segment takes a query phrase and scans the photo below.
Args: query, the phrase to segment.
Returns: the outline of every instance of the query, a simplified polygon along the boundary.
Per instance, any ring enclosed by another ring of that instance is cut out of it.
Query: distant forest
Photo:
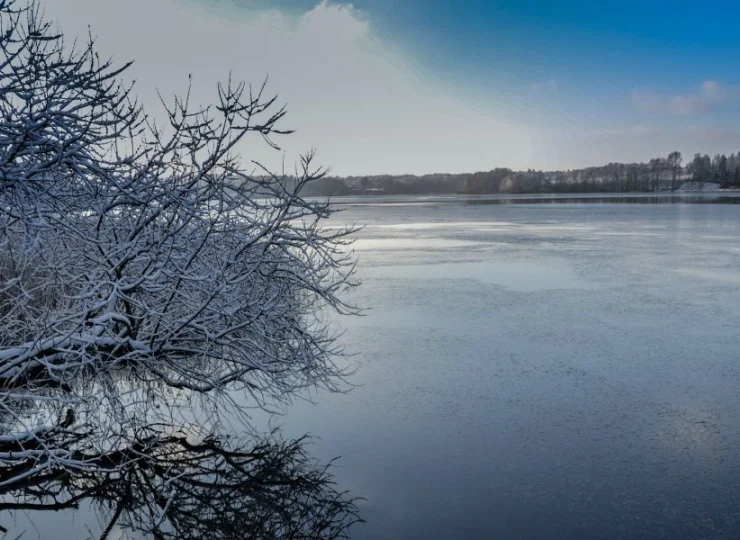
[[[673,152],[664,158],[655,158],[646,163],[611,163],[601,166],[563,171],[516,171],[506,168],[498,168],[488,171],[461,174],[391,175],[360,176],[342,177],[328,176],[313,182],[305,187],[304,194],[320,196],[390,194],[457,194],[625,192],[669,191],[679,189],[686,182],[693,182],[692,187],[697,190],[711,183],[727,189],[740,189],[740,152],[729,156],[717,154],[712,158],[708,155],[695,154],[694,159],[684,165],[681,152]]]

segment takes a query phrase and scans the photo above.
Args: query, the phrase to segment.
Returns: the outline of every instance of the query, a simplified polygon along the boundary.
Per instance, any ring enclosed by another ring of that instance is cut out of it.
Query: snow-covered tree
[[[124,520],[146,507],[150,519],[128,520],[157,534],[181,538],[194,514],[205,520],[207,506],[189,517],[184,509],[221,474],[236,491],[222,504],[220,523],[241,539],[249,520],[236,517],[274,483],[286,487],[272,515],[264,503],[249,519],[260,519],[266,533],[255,532],[254,538],[287,537],[340,537],[354,518],[354,506],[332,490],[326,471],[311,469],[298,444],[264,440],[251,449],[244,437],[232,442],[221,427],[239,417],[248,429],[247,408],[288,400],[303,388],[334,387],[343,375],[341,348],[322,314],[327,310],[354,312],[339,296],[354,283],[348,229],[327,229],[322,222],[332,212],[327,203],[303,199],[302,187],[325,174],[313,165],[313,153],[302,157],[295,175],[275,174],[256,163],[243,161],[237,150],[251,134],[276,147],[273,137],[290,133],[278,126],[285,113],[264,90],[230,82],[218,87],[214,106],[196,108],[185,94],[164,105],[166,122],[159,126],[134,99],[131,87],[121,82],[124,69],[98,57],[94,40],[70,45],[39,15],[39,5],[0,0],[0,489],[6,508],[64,507],[90,496],[112,502],[112,518]],[[298,516],[288,519],[291,500],[326,504],[312,513],[294,506]],[[150,470],[150,484],[131,487],[137,471]],[[264,486],[255,472],[263,466],[269,469]],[[201,501],[220,500],[211,490]]]

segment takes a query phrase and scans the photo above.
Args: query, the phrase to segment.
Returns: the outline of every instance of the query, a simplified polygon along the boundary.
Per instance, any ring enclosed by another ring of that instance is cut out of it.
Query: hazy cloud
[[[536,166],[548,169],[573,168],[602,165],[611,162],[646,162],[653,158],[660,156],[665,157],[673,151],[681,151],[686,162],[697,152],[712,155],[719,153],[729,154],[740,151],[740,129],[713,125],[701,126],[694,123],[667,126],[661,125],[631,124],[620,127],[608,127],[601,129],[587,129],[565,130],[543,133],[540,143],[535,145],[536,154],[539,158]]]
[[[461,90],[423,75],[409,57],[389,46],[374,30],[371,19],[350,4],[320,2],[304,13],[267,8],[238,9],[229,3],[201,3],[160,0],[44,0],[48,17],[60,22],[65,31],[78,36],[86,32],[88,23],[99,37],[100,50],[121,62],[134,59],[130,75],[137,79],[137,91],[144,102],[157,105],[156,88],[166,95],[184,91],[189,72],[194,76],[193,100],[202,103],[213,102],[216,81],[224,80],[231,70],[234,79],[259,83],[269,74],[269,90],[280,93],[280,100],[289,104],[284,126],[296,129],[297,134],[279,140],[291,163],[298,153],[315,146],[320,160],[339,174],[484,170],[505,163],[524,168],[532,161],[528,128],[505,119],[496,106],[465,98]],[[275,166],[282,160],[280,152],[267,152],[257,139],[241,150],[246,159],[257,158]]]
[[[637,112],[630,118],[614,104],[600,103],[594,112],[577,105],[593,93],[591,88],[566,88],[561,79],[537,80],[514,101],[499,99],[494,82],[476,94],[422,70],[406,52],[388,44],[374,27],[372,17],[349,4],[321,1],[302,12],[272,8],[238,8],[236,2],[188,0],[42,0],[48,17],[59,22],[69,37],[86,35],[88,24],[99,38],[100,52],[121,62],[135,60],[128,76],[137,80],[137,94],[154,111],[158,106],[157,89],[166,97],[186,89],[189,74],[193,75],[192,101],[205,104],[214,102],[216,82],[229,77],[258,84],[269,74],[268,90],[278,93],[289,108],[283,126],[297,130],[296,134],[280,139],[289,166],[301,152],[316,146],[319,160],[339,174],[418,173],[488,170],[497,166],[563,168],[620,160],[635,161],[676,149],[686,152],[702,147],[695,132],[675,132],[663,125],[643,126]],[[636,108],[691,115],[729,101],[735,92],[715,81],[707,81],[693,94],[672,96],[636,91],[631,98]],[[257,159],[272,167],[281,167],[282,153],[269,150],[256,138],[239,148],[245,159]]]
[[[717,81],[709,80],[703,82],[698,93],[678,95],[667,95],[647,91],[635,90],[631,95],[631,101],[638,110],[660,112],[667,112],[677,115],[689,115],[707,112],[727,100],[730,93],[726,87]]]

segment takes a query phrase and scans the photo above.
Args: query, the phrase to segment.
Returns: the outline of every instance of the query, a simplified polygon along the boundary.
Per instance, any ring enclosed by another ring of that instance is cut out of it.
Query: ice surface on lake
[[[450,198],[417,206],[411,198],[383,204],[351,204],[337,219],[366,225],[357,244],[363,285],[354,299],[371,308],[365,317],[343,321],[348,348],[359,352],[356,388],[346,395],[318,395],[316,405],[296,404],[283,421],[293,435],[309,431],[319,436],[313,452],[322,459],[343,455],[338,475],[342,486],[368,498],[363,510],[370,523],[356,530],[356,539],[544,538],[594,539],[659,538],[740,538],[740,208],[730,204],[655,204],[644,201],[542,204],[528,200],[520,204],[488,204]]]
[[[369,524],[355,528],[355,539],[625,539],[711,539],[740,538],[740,206],[728,204],[648,204],[652,198],[628,197],[629,205],[614,197],[576,203],[540,204],[529,197],[516,204],[448,197],[436,199],[390,198],[337,200],[347,208],[331,222],[367,224],[356,245],[363,284],[352,299],[369,308],[365,316],[342,320],[346,348],[359,352],[353,390],[345,395],[313,395],[316,405],[298,401],[281,421],[289,436],[309,432],[318,437],[310,451],[321,460],[342,456],[336,471],[340,487],[367,498],[362,511]],[[72,521],[62,514],[49,514],[36,523],[41,538],[86,538],[83,515]],[[37,538],[33,529],[23,538]]]

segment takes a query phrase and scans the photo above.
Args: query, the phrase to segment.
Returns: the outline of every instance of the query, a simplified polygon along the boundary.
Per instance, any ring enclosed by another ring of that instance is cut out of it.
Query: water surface
[[[331,219],[331,224],[365,224],[356,244],[363,283],[352,299],[369,309],[364,317],[342,318],[345,345],[356,353],[355,389],[345,394],[318,394],[315,404],[298,401],[280,421],[288,435],[314,434],[313,455],[322,460],[343,456],[335,471],[341,487],[367,499],[361,506],[368,523],[354,529],[354,539],[630,539],[727,539],[740,537],[740,213],[739,198],[721,194],[679,196],[437,197],[346,198],[335,201],[345,210]],[[32,516],[31,528],[23,514],[1,524],[28,529],[22,538],[88,538],[88,526],[100,528],[94,515],[45,514]]]
[[[362,510],[369,523],[355,530],[355,539],[541,538],[598,539],[651,538],[740,538],[740,225],[739,198],[714,194],[677,196],[541,197],[490,197],[352,198],[336,200],[344,209],[333,221],[366,225],[357,244],[363,285],[353,299],[370,308],[365,317],[344,320],[346,345],[358,353],[359,372],[352,379],[359,387],[344,395],[318,395],[316,405],[297,403],[282,421],[289,433],[313,432],[319,438],[312,451],[322,459],[343,455],[337,474],[342,486],[368,498]]]

